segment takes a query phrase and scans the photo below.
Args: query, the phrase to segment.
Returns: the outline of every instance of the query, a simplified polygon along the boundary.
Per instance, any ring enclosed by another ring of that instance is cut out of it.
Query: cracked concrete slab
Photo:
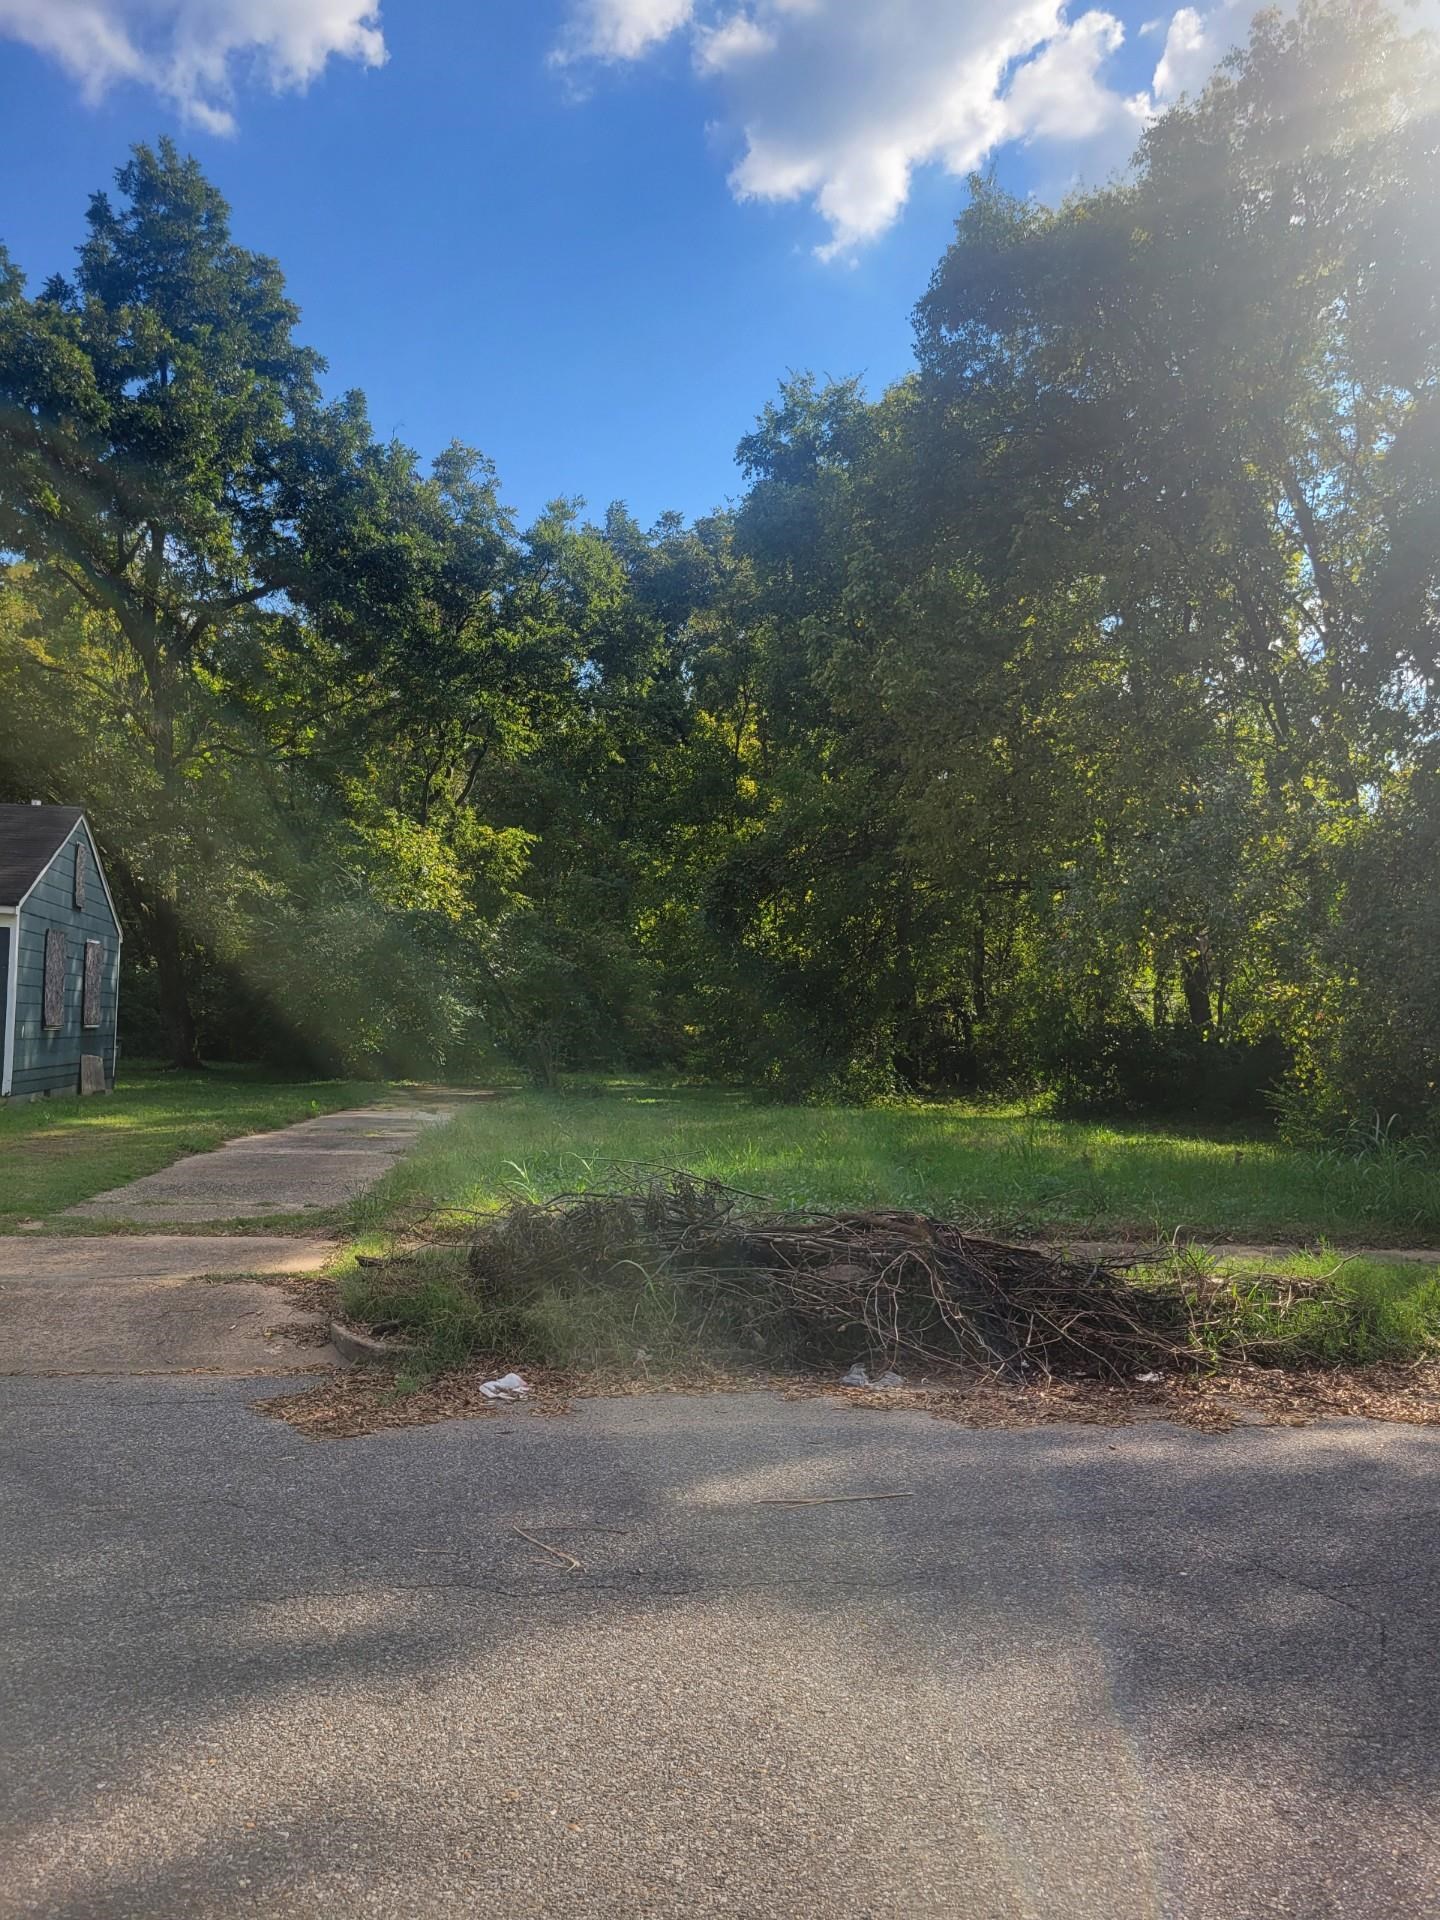
[[[53,1275],[30,1285],[9,1280],[0,1285],[0,1375],[74,1374],[140,1375],[203,1372],[230,1375],[268,1374],[341,1363],[323,1336],[327,1323],[321,1315],[298,1308],[281,1289],[259,1282],[180,1279],[58,1281]]]
[[[319,1237],[156,1234],[0,1238],[0,1374],[96,1373],[126,1375],[202,1372],[246,1375],[341,1363],[325,1336],[327,1322],[260,1278],[319,1271],[334,1249]],[[244,1137],[68,1209],[69,1217],[163,1227],[334,1208],[381,1177],[427,1128],[450,1118],[454,1102],[394,1102],[322,1116],[271,1134]]]
[[[429,1127],[447,1122],[455,1110],[451,1104],[416,1105],[396,1103],[326,1114],[273,1133],[240,1137],[209,1152],[188,1156],[162,1171],[91,1198],[66,1210],[66,1217],[155,1226],[258,1218],[338,1207],[381,1178]]]
[[[293,1275],[320,1272],[336,1251],[336,1243],[326,1238],[298,1236],[140,1235],[0,1237],[0,1292],[19,1284],[23,1287],[123,1284],[138,1281],[177,1281],[225,1275]]]
[[[340,1362],[323,1338],[325,1317],[299,1308],[283,1291],[258,1277],[319,1272],[335,1251],[333,1242],[319,1238],[257,1236],[139,1235],[0,1238],[0,1374],[94,1373],[128,1375],[203,1372],[248,1375]]]

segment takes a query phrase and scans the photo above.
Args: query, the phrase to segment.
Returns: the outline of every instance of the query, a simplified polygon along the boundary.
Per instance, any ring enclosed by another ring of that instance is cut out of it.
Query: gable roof
[[[0,803],[0,908],[16,908],[54,858],[83,814],[79,807]]]

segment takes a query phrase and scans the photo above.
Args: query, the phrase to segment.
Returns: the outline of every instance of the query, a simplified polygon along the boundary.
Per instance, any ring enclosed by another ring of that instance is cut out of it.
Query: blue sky
[[[69,265],[89,192],[108,182],[131,142],[169,132],[197,156],[233,206],[236,238],[279,258],[334,388],[362,387],[376,426],[431,454],[455,436],[489,452],[522,521],[555,495],[584,495],[593,511],[622,496],[646,522],[668,506],[698,514],[739,490],[732,449],[787,368],[862,375],[876,388],[906,368],[910,310],[945,245],[970,163],[992,164],[1017,189],[1053,194],[1069,179],[1103,174],[1130,149],[1148,110],[1199,77],[1244,19],[1237,9],[1091,12],[1037,0],[586,0],[430,0],[173,0],[0,0],[0,239],[33,279]]]

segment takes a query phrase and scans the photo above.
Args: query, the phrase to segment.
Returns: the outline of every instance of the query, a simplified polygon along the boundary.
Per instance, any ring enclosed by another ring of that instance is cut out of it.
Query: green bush
[[[1084,1024],[1064,1019],[1040,1052],[1040,1074],[1054,1093],[1058,1111],[1072,1114],[1175,1113],[1222,1121],[1264,1117],[1271,1111],[1273,1090],[1282,1080],[1289,1063],[1286,1051],[1277,1038],[1225,1039],[1182,1025],[1151,1026],[1137,1015]]]

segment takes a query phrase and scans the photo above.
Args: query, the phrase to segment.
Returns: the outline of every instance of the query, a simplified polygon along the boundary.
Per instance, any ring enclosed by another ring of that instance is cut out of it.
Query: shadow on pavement
[[[1165,1428],[974,1433],[927,1419],[755,1395],[589,1402],[569,1420],[515,1414],[319,1446],[249,1412],[247,1383],[12,1382],[3,1505],[7,1661],[2,1752],[13,1911],[76,1920],[123,1914],[467,1914],[498,1900],[507,1914],[1090,1916],[1415,1915],[1440,1872],[1437,1831],[1436,1435],[1374,1426],[1247,1430],[1212,1439]],[[882,1490],[909,1498],[786,1508],[777,1499]],[[581,1561],[572,1571],[515,1532],[518,1527]]]

